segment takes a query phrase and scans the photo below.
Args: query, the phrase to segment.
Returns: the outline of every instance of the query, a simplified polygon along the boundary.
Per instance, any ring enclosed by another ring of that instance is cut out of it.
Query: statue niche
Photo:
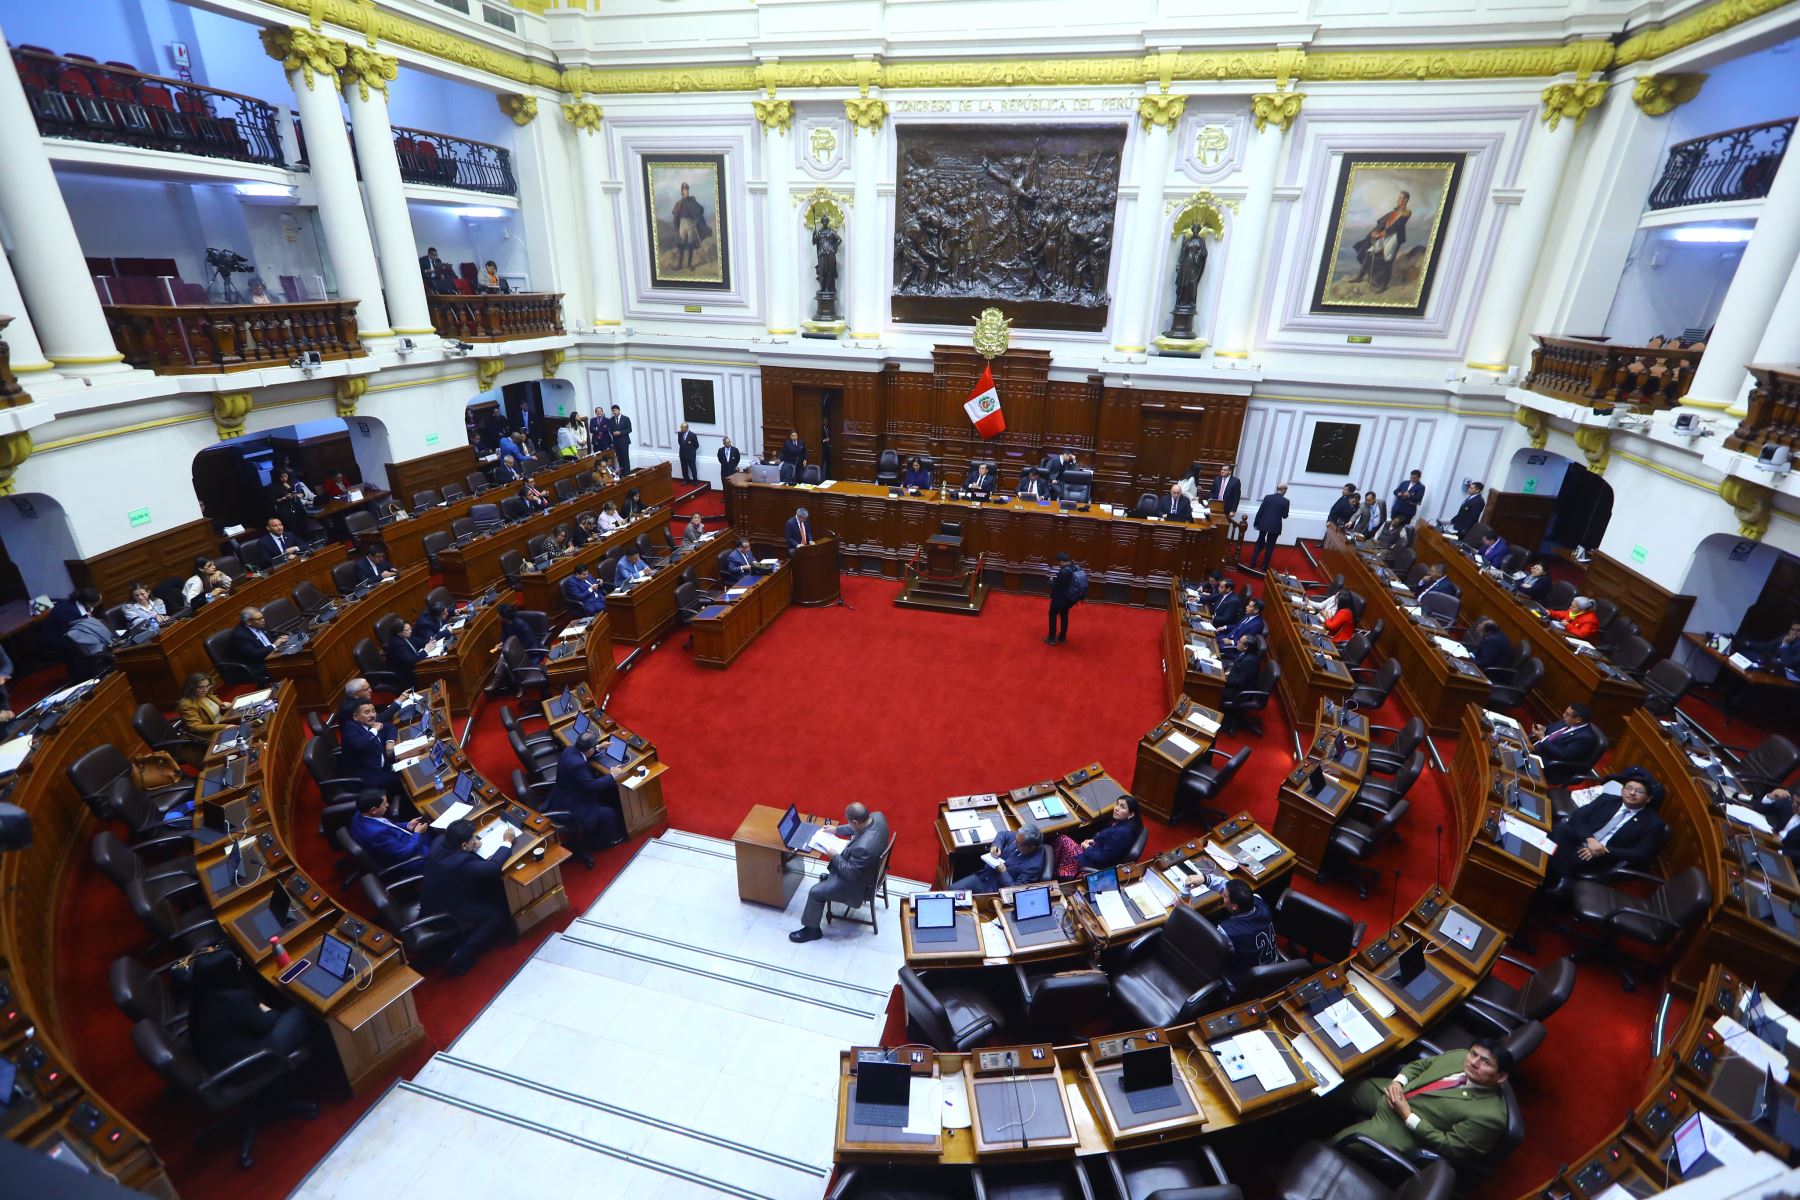
[[[1125,125],[994,127],[903,125],[898,128],[898,179],[894,255],[893,319],[899,322],[965,325],[989,305],[1003,304],[1019,326],[1094,331],[1104,329],[1109,301],[1106,291]]]

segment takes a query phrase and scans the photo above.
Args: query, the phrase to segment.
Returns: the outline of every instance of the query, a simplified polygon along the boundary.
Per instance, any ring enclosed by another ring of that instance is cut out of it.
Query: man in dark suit
[[[1592,760],[1599,745],[1598,735],[1591,723],[1591,711],[1585,703],[1571,702],[1565,709],[1560,720],[1547,727],[1534,725],[1530,730],[1533,752],[1544,762],[1546,781],[1552,785],[1564,784]]]
[[[1211,501],[1227,516],[1234,515],[1239,507],[1241,496],[1241,485],[1234,473],[1234,465],[1227,463],[1218,479],[1214,481],[1210,494]]]
[[[368,584],[376,583],[397,577],[397,571],[389,564],[384,547],[373,546],[353,560],[356,564],[356,582],[359,587]]]
[[[258,682],[268,681],[268,675],[265,664],[268,657],[283,647],[286,637],[271,639],[266,630],[266,620],[261,608],[249,607],[241,611],[239,624],[234,627],[229,643],[232,659],[246,666]]]
[[[1451,520],[1451,526],[1459,538],[1466,538],[1470,530],[1480,521],[1485,508],[1484,485],[1479,481],[1470,481],[1465,488],[1465,497],[1456,513]]]
[[[688,483],[698,483],[697,469],[698,437],[690,429],[688,423],[684,422],[679,426],[677,440],[678,454],[682,481]]]
[[[611,442],[616,457],[618,473],[622,476],[629,473],[632,469],[630,462],[630,448],[633,426],[629,417],[624,415],[619,405],[615,404],[611,406],[610,432]]]
[[[1416,599],[1422,599],[1427,595],[1435,594],[1456,597],[1460,595],[1458,587],[1447,577],[1443,564],[1431,564],[1426,569],[1425,575],[1421,578],[1416,594]]]
[[[1354,517],[1359,504],[1358,497],[1358,490],[1355,484],[1344,484],[1339,498],[1334,501],[1327,515],[1327,523],[1342,528],[1347,527]]]
[[[65,598],[58,599],[52,603],[48,620],[53,633],[59,636],[65,633],[76,621],[93,614],[98,610],[102,601],[102,594],[95,588],[80,588]]]
[[[741,459],[741,453],[738,448],[733,445],[729,437],[725,437],[721,448],[717,453],[717,457],[721,470],[721,483],[732,475],[738,472]]]
[[[356,811],[349,823],[349,832],[356,841],[383,870],[424,854],[428,851],[428,822],[421,817],[404,824],[389,817],[390,800],[381,790],[370,788],[358,794],[355,801]]]
[[[271,516],[265,526],[265,532],[258,537],[255,544],[272,567],[285,561],[299,557],[301,550],[299,543],[291,536],[286,534],[283,520]]]
[[[521,477],[515,457],[508,453],[503,453],[498,463],[488,471],[490,481],[496,486],[517,482]]]
[[[1391,511],[1392,516],[1410,522],[1417,513],[1427,490],[1421,481],[1423,472],[1416,470],[1411,471],[1409,479],[1398,484],[1393,492],[1394,500]]]
[[[367,679],[359,677],[349,681],[345,686],[343,695],[331,722],[332,726],[340,729],[351,721],[357,707],[365,703],[373,703],[373,689]],[[385,722],[392,722],[398,705],[390,705],[386,708],[378,710],[380,719]]]
[[[1783,675],[1790,680],[1800,680],[1800,622],[1793,622],[1780,638],[1761,642],[1747,641],[1738,649],[1767,670]]]
[[[990,847],[986,856],[1000,861],[1000,867],[985,862],[980,869],[951,883],[948,890],[979,892],[995,892],[1002,888],[1038,882],[1047,877],[1042,831],[1034,824],[1026,821],[1016,833],[1009,830],[1002,831]]]
[[[597,763],[596,758],[602,738],[597,730],[590,728],[573,745],[565,748],[558,757],[556,779],[545,806],[547,811],[565,811],[571,814],[579,830],[581,845],[607,848],[626,840],[616,777]]]
[[[1244,692],[1257,689],[1265,660],[1265,642],[1260,635],[1248,635],[1237,644],[1237,653],[1231,658],[1222,687],[1221,700],[1225,707],[1220,729],[1225,732],[1236,732],[1238,727],[1238,714],[1231,706]]]
[[[809,512],[804,508],[799,508],[786,523],[785,532],[787,547],[791,555],[800,546],[813,544],[814,539],[809,525]]]
[[[1748,806],[1764,818],[1791,863],[1800,868],[1800,816],[1796,816],[1796,807],[1791,791],[1783,786],[1772,789],[1753,805]]]
[[[781,475],[783,482],[799,482],[807,456],[807,449],[797,430],[792,430],[780,448],[778,454],[778,460],[782,466]]]
[[[1228,583],[1211,606],[1210,619],[1216,628],[1227,627],[1242,619],[1250,596],[1246,585],[1246,590],[1233,590]]]
[[[1498,569],[1504,561],[1509,549],[1508,543],[1492,531],[1483,536],[1480,556],[1485,566]]]
[[[604,597],[592,576],[590,566],[581,563],[569,577],[565,578],[560,586],[561,595],[571,612],[579,611],[590,616],[605,611]]]
[[[1272,562],[1272,558],[1282,530],[1283,522],[1290,512],[1290,503],[1286,496],[1287,484],[1277,485],[1276,490],[1263,498],[1253,521],[1253,527],[1259,532],[1250,559],[1250,569],[1258,569],[1258,557],[1262,556],[1261,569],[1267,570]]]
[[[836,837],[849,839],[847,845],[832,858],[824,877],[810,889],[804,908],[801,927],[789,933],[789,939],[799,944],[822,937],[820,922],[828,902],[853,903],[861,900],[878,870],[889,841],[888,824],[883,814],[870,812],[863,803],[851,803],[845,809],[845,822],[831,831]]]
[[[1068,629],[1068,615],[1073,606],[1081,601],[1077,594],[1076,567],[1070,555],[1065,552],[1057,553],[1055,561],[1056,567],[1051,583],[1049,601],[1049,626],[1045,644],[1057,645],[1066,642]]]
[[[1554,883],[1570,877],[1598,874],[1615,862],[1641,868],[1653,862],[1670,835],[1667,825],[1653,809],[1650,792],[1643,782],[1634,779],[1624,783],[1620,796],[1601,796],[1555,824],[1549,834],[1558,847],[1549,868]]]
[[[1191,503],[1183,493],[1179,483],[1171,485],[1168,493],[1159,500],[1157,514],[1160,518],[1181,522],[1192,521],[1193,513]]]
[[[1234,649],[1246,638],[1252,636],[1261,637],[1266,636],[1266,623],[1261,615],[1262,607],[1261,600],[1249,599],[1246,603],[1243,617],[1228,627],[1220,627],[1219,642],[1222,651]]]
[[[998,489],[998,479],[993,469],[985,461],[972,466],[966,475],[964,486],[966,490],[983,497],[991,496]]]
[[[1542,606],[1548,598],[1554,582],[1547,572],[1543,562],[1532,562],[1526,569],[1526,578],[1519,583],[1519,593]]]
[[[479,842],[474,823],[465,818],[452,822],[432,848],[424,865],[420,902],[421,917],[448,915],[456,919],[465,935],[447,961],[451,975],[465,974],[484,950],[503,937],[512,924],[500,877],[513,849],[510,844],[484,860],[475,852]]]
[[[726,553],[721,560],[721,571],[723,583],[736,584],[756,570],[756,560],[748,538],[739,538],[734,548]]]
[[[454,272],[450,266],[440,258],[436,247],[428,247],[427,253],[418,260],[424,281],[428,290],[439,294],[451,294],[457,291]]]
[[[394,785],[395,775],[390,769],[390,760],[398,734],[392,725],[382,722],[372,701],[364,701],[356,706],[349,721],[339,728],[339,766],[345,775],[360,779],[369,787],[390,793]]]
[[[1018,499],[1033,501],[1056,498],[1056,488],[1042,474],[1037,467],[1028,467],[1022,474],[1017,491]]]

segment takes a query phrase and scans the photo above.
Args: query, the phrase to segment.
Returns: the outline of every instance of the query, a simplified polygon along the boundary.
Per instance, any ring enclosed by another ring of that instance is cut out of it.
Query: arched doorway
[[[387,490],[386,465],[391,456],[386,426],[376,418],[356,417],[349,420],[333,417],[263,430],[221,442],[200,451],[192,462],[193,486],[202,511],[220,532],[239,526],[257,530],[274,512],[274,498],[270,486],[277,471],[288,469],[316,493],[323,495],[326,481],[341,474],[348,487]]]
[[[1570,462],[1563,476],[1544,539],[1545,546],[1572,550],[1577,547],[1592,548],[1599,545],[1611,518],[1613,506],[1613,489],[1603,478],[1579,464]]]
[[[81,559],[65,509],[54,497],[37,493],[21,493],[0,499],[0,606],[8,606],[35,596],[64,597],[73,587],[65,562]]]

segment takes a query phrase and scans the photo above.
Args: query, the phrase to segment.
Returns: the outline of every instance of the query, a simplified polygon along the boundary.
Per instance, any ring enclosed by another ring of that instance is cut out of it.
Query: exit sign
[[[151,522],[151,511],[145,507],[129,511],[127,515],[130,527],[136,527],[145,525]]]
[[[1634,562],[1641,564],[1647,559],[1647,547],[1641,545],[1634,545],[1631,552],[1631,557]]]
[[[428,433],[425,438],[425,445],[432,446],[439,444],[439,435],[436,433]]]
[[[1534,494],[1537,487],[1537,481],[1534,477],[1524,479],[1522,489],[1524,494]]]

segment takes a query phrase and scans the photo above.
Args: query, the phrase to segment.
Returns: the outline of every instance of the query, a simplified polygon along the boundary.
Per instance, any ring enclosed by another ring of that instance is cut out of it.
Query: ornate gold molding
[[[1637,34],[1619,44],[1614,52],[1613,65],[1621,67],[1662,57],[1729,30],[1740,24],[1781,8],[1792,0],[1719,0],[1661,28]]]
[[[1570,84],[1556,84],[1544,89],[1542,95],[1544,109],[1540,117],[1551,131],[1555,131],[1562,120],[1569,118],[1577,129],[1583,123],[1588,112],[1597,107],[1603,102],[1610,85],[1605,82],[1595,81]]]
[[[560,367],[566,359],[566,351],[561,349],[549,349],[541,352],[543,377],[547,380],[555,378]]]
[[[366,376],[348,376],[334,380],[334,396],[337,415],[341,418],[348,419],[356,414],[358,402],[367,393],[368,381]]]
[[[591,102],[576,101],[563,103],[561,107],[564,118],[578,131],[585,131],[591,134],[599,132],[604,115],[602,107]]]
[[[1547,441],[1550,426],[1548,416],[1540,411],[1524,407],[1517,407],[1512,418],[1529,432],[1529,445],[1534,449],[1543,449]]]
[[[220,440],[226,440],[243,434],[247,418],[253,407],[252,392],[217,392],[212,396],[214,424]]]
[[[1732,507],[1739,522],[1739,537],[1747,540],[1760,541],[1766,532],[1772,508],[1772,491],[1763,485],[1733,476],[1727,476],[1721,482],[1720,495]]]
[[[1147,134],[1154,128],[1162,128],[1172,134],[1185,109],[1186,96],[1155,93],[1140,97],[1137,110],[1142,130]]]
[[[388,83],[397,79],[398,65],[396,58],[357,46],[346,46],[346,61],[339,73],[340,85],[347,97],[352,83],[358,88],[359,99],[366,102],[370,99],[371,91],[378,91],[385,97],[389,97]]]
[[[477,359],[475,363],[478,392],[485,393],[492,390],[493,386],[505,369],[505,360],[501,357]]]
[[[1705,74],[1641,75],[1634,83],[1631,99],[1647,116],[1657,117],[1666,115],[1680,105],[1696,98],[1707,78]]]
[[[348,47],[344,43],[301,28],[273,28],[261,30],[260,37],[266,53],[279,62],[287,72],[300,71],[309,90],[315,87],[315,75],[324,75],[334,80],[347,63]]]
[[[771,99],[753,101],[754,112],[757,120],[768,133],[786,132],[791,128],[794,115],[793,105],[790,100],[769,98]]]
[[[1239,201],[1216,197],[1211,191],[1202,189],[1183,200],[1169,201],[1167,207],[1173,209],[1179,206],[1172,224],[1171,239],[1180,240],[1191,228],[1203,237],[1217,240],[1223,237],[1223,219],[1221,209],[1228,209],[1235,214],[1239,209]]]
[[[1306,93],[1292,92],[1255,94],[1251,98],[1251,116],[1259,133],[1272,123],[1282,132],[1286,132],[1300,113]]]
[[[522,127],[530,124],[538,115],[539,102],[536,96],[512,94],[499,94],[496,98],[500,110],[513,120],[515,125]]]
[[[1573,435],[1574,441],[1581,450],[1590,470],[1597,475],[1603,475],[1610,460],[1610,427],[1604,426],[1583,425],[1575,428]]]
[[[11,495],[14,491],[14,474],[34,450],[34,446],[30,430],[20,430],[0,436],[0,496]]]
[[[274,6],[305,17],[315,33],[328,25],[362,36],[371,48],[378,42],[404,47],[443,61],[530,86],[575,92],[563,83],[562,72],[550,61],[510,53],[388,10],[366,0],[268,0]]]
[[[878,132],[884,123],[888,114],[888,106],[884,99],[865,97],[846,98],[844,102],[847,117],[857,131]]]
[[[793,203],[803,210],[803,224],[808,229],[815,229],[822,219],[835,229],[842,229],[846,219],[845,208],[853,204],[853,196],[849,193],[831,190],[823,186],[816,186],[810,193],[793,195]]]

